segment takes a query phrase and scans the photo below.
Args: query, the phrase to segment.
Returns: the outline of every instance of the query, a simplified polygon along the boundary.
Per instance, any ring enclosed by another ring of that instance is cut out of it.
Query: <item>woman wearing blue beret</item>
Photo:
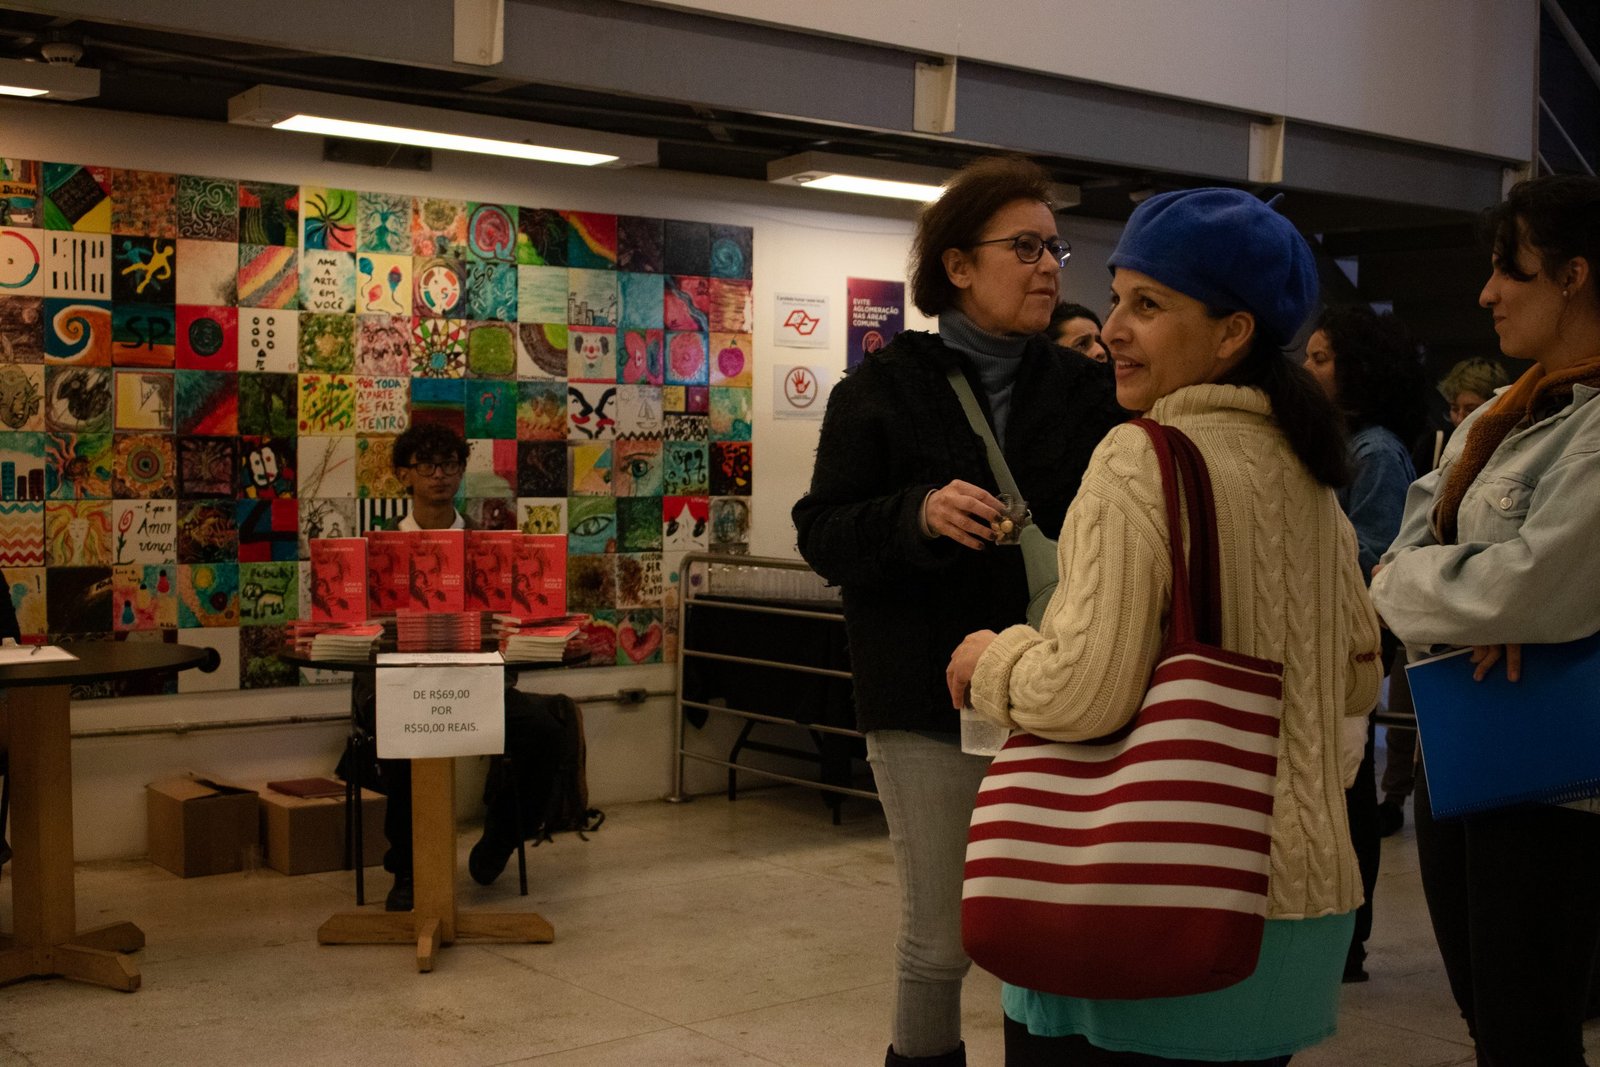
[[[1290,223],[1251,194],[1229,189],[1194,189],[1158,195],[1139,205],[1112,256],[1112,309],[1102,334],[1115,368],[1118,403],[1191,437],[1209,468],[1220,538],[1222,645],[1234,652],[1283,664],[1283,706],[1272,815],[1265,931],[1254,974],[1228,987],[1195,995],[1098,1001],[1004,986],[1008,1065],[1226,1063],[1276,1065],[1334,1033],[1342,968],[1363,889],[1346,822],[1344,787],[1353,779],[1380,680],[1378,628],[1359,567],[1355,537],[1335,494],[1348,469],[1336,411],[1306,371],[1283,353],[1314,308],[1318,286],[1312,252]],[[1115,428],[1096,450],[1062,528],[1058,557],[1062,580],[1038,630],[1023,626],[970,635],[947,670],[953,701],[969,692],[972,706],[997,723],[1059,741],[1105,738],[1130,722],[1146,693],[1172,601],[1171,568],[1160,472],[1151,439],[1135,426]],[[1127,876],[1120,868],[1100,876],[1111,883]]]

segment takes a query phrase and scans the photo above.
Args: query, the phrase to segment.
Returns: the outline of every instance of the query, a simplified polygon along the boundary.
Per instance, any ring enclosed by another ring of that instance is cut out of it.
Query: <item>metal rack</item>
[[[700,612],[731,612],[758,616],[816,620],[843,625],[843,611],[838,590],[825,584],[804,562],[784,558],[693,553],[684,557],[680,572],[678,616],[679,646],[676,669],[676,748],[673,789],[664,799],[675,803],[691,799],[684,789],[685,761],[690,760],[727,768],[729,799],[736,795],[736,776],[741,771],[773,780],[815,788],[829,794],[835,824],[839,821],[838,797],[847,795],[876,801],[877,793],[847,785],[801,778],[739,762],[742,752],[760,752],[822,763],[823,735],[860,739],[865,736],[858,730],[685,698],[685,664],[698,659],[850,681],[852,674],[845,670],[788,662],[780,658],[733,655],[689,646],[691,616]],[[744,725],[726,759],[688,750],[685,743],[685,710],[690,709],[744,720]],[[812,751],[750,738],[751,731],[762,724],[808,731],[815,747]]]

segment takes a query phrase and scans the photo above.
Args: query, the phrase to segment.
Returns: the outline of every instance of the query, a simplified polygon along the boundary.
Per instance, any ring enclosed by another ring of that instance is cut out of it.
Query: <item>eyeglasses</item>
[[[1045,238],[1030,232],[1024,232],[1013,236],[974,242],[972,247],[991,244],[1010,244],[1019,261],[1025,264],[1037,263],[1047,250],[1058,266],[1065,266],[1071,255],[1071,247],[1069,242],[1057,236]]]
[[[461,462],[453,460],[438,463],[421,461],[412,463],[409,468],[424,477],[431,476],[437,473],[442,473],[447,476],[453,476],[461,473],[463,466]]]

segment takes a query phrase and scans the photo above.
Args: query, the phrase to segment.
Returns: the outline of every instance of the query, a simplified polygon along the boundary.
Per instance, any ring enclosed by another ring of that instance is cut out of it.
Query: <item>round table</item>
[[[7,690],[10,727],[11,824],[14,840],[13,933],[0,939],[0,984],[32,976],[59,975],[131,992],[139,988],[141,978],[137,963],[123,954],[143,948],[145,934],[131,922],[119,922],[83,931],[76,928],[71,770],[70,693],[73,684],[198,668],[215,670],[218,654],[211,648],[140,641],[136,642],[85,642],[64,647],[76,660],[0,663],[0,689]]]

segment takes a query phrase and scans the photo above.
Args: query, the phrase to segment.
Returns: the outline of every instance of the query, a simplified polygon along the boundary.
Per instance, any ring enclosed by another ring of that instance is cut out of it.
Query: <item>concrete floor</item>
[[[184,881],[146,863],[96,863],[78,869],[79,925],[128,918],[144,927],[143,990],[126,995],[55,979],[0,987],[0,1064],[39,1067],[205,1063],[265,1065],[486,1065],[538,1063],[543,1067],[811,1065],[881,1064],[891,992],[891,944],[897,915],[892,865],[880,811],[866,802],[847,801],[844,826],[833,827],[816,792],[783,788],[728,801],[711,796],[680,806],[654,803],[617,806],[587,844],[570,835],[529,852],[531,897],[517,896],[514,866],[489,890],[462,879],[461,906],[536,909],[555,925],[553,945],[460,945],[444,950],[436,972],[416,974],[411,949],[397,946],[317,946],[314,932],[325,916],[353,905],[353,875],[344,872],[289,878],[266,869]],[[1386,842],[1366,984],[1346,987],[1338,1036],[1294,1058],[1296,1067],[1413,1067],[1472,1063],[1472,1051],[1450,998],[1427,923],[1409,828]],[[1001,1063],[999,983],[975,969],[965,994],[965,1030],[973,1065]],[[389,880],[375,869],[368,890],[380,902]],[[0,887],[0,928],[9,926],[10,896]],[[1590,1031],[1589,1050],[1600,1051],[1600,1030]],[[460,839],[462,866],[473,835]]]

